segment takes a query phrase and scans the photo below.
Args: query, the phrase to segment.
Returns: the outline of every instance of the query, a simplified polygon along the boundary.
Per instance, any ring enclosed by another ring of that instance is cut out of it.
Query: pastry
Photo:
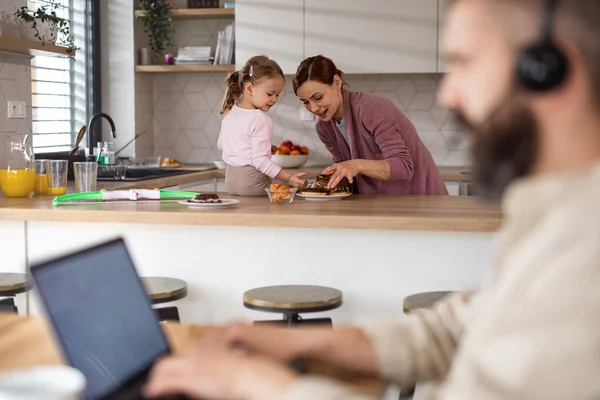
[[[187,201],[197,203],[220,203],[222,202],[218,196],[217,194],[199,193],[193,198]]]
[[[315,184],[316,188],[327,188],[327,186],[332,176],[333,175],[329,175],[321,174],[316,177]],[[349,181],[345,176],[338,184],[336,187],[346,187],[348,192],[351,185]]]
[[[321,174],[316,177],[315,184],[315,188],[310,188],[304,189],[302,193],[307,193],[313,195],[320,195],[327,196],[337,194],[347,194],[351,193],[351,185],[348,179],[344,177],[334,188],[328,190],[327,186],[332,176],[333,175],[329,175]]]

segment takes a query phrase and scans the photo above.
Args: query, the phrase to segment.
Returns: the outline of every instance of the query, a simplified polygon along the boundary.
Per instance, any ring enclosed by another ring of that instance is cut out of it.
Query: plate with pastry
[[[217,194],[213,193],[199,193],[194,197],[188,200],[180,201],[179,200],[179,204],[186,205],[194,208],[207,209],[222,208],[226,208],[234,206],[239,203],[239,200],[233,199],[220,198]]]
[[[326,187],[331,179],[331,175],[325,175],[321,174],[316,177],[313,187],[304,189],[296,195],[307,200],[326,201],[330,201],[341,200],[352,195],[351,185],[347,179],[343,178],[338,185],[330,189]]]

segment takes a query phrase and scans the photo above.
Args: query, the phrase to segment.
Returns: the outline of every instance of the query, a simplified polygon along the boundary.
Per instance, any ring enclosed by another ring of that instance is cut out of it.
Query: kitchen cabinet
[[[236,69],[240,69],[246,62],[250,58],[257,55],[264,54],[275,60],[281,67],[285,74],[294,74],[299,64],[304,59],[304,0],[237,0],[235,22],[236,38],[235,49]]]
[[[438,51],[437,72],[442,73],[447,72],[445,62],[442,51],[442,44],[444,29],[445,16],[448,4],[448,0],[439,0],[438,9],[438,44]]]
[[[333,59],[337,66],[346,73],[436,73],[438,68],[438,0],[311,0],[305,0],[304,31],[304,53],[306,57],[321,54]]]

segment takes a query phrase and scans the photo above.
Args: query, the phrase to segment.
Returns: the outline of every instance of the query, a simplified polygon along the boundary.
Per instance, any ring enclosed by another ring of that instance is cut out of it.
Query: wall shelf
[[[231,64],[227,64],[225,65],[139,65],[135,67],[136,72],[147,73],[181,73],[204,72],[231,72],[235,70],[235,65]]]
[[[199,8],[195,9],[171,9],[170,14],[173,19],[196,18],[226,18],[235,16],[235,9],[231,8],[226,9],[224,8]],[[136,10],[135,13],[136,17],[144,17],[144,11],[140,10]]]
[[[44,43],[40,41],[34,41],[26,39],[9,37],[0,35],[0,53],[8,53],[35,56],[69,56],[65,47],[58,46],[48,43]]]

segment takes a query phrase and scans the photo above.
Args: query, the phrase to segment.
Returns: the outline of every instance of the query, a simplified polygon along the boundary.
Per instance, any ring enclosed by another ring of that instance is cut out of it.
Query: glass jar
[[[32,144],[31,141],[31,135],[13,134],[0,134],[0,141],[1,145],[0,150],[0,187],[2,191],[8,197],[28,197],[33,190],[35,183],[35,164]]]

